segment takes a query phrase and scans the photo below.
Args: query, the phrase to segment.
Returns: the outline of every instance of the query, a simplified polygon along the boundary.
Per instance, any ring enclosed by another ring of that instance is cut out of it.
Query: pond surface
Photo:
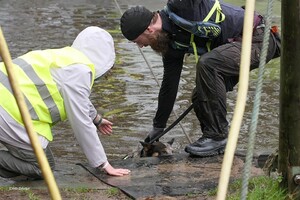
[[[71,45],[77,34],[86,27],[92,25],[99,26],[109,31],[114,38],[117,57],[116,63],[110,74],[95,83],[91,97],[95,107],[104,113],[106,117],[114,123],[114,135],[106,137],[100,136],[109,159],[120,159],[125,155],[133,151],[140,145],[139,141],[143,140],[152,126],[152,121],[157,105],[157,96],[163,72],[161,58],[149,48],[143,48],[142,51],[133,43],[127,41],[120,32],[119,25],[119,19],[122,12],[132,5],[142,4],[153,10],[157,10],[163,7],[166,1],[157,0],[153,1],[139,0],[120,0],[116,1],[104,0],[25,0],[0,0],[0,23],[9,47],[11,55],[14,58],[25,53],[30,50],[56,48]],[[280,66],[279,59],[275,59],[268,64],[266,69],[261,102],[255,149],[256,153],[273,151],[278,147],[279,81],[279,70]],[[51,145],[57,160],[73,163],[82,162],[86,160],[72,133],[67,121],[58,124],[53,128],[54,141]],[[177,125],[160,140],[167,141],[175,137],[174,151],[180,154],[189,142],[185,136],[184,132],[194,141],[200,137],[201,133],[199,123],[192,110],[181,122],[181,126]],[[178,95],[173,111],[179,115],[191,104],[190,99],[195,77],[194,56],[186,57]],[[253,99],[255,94],[257,71],[251,72],[250,85],[246,110],[239,138],[238,150],[245,150],[247,146],[247,137],[251,119]],[[237,88],[232,92],[228,93],[228,119],[231,120],[234,110],[237,93]],[[280,24],[280,1],[275,1],[273,17],[274,23]],[[258,10],[265,14],[267,6],[267,0],[259,0],[256,5]],[[238,5],[243,5],[245,1],[239,0],[226,1]],[[173,112],[167,125],[169,125],[177,118]]]

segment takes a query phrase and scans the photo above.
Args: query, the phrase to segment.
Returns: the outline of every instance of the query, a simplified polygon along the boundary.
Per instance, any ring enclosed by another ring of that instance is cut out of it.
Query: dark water
[[[109,159],[118,159],[130,152],[135,150],[152,126],[152,121],[157,104],[157,96],[163,72],[161,58],[149,48],[143,48],[142,55],[136,45],[123,38],[119,29],[119,23],[120,13],[132,5],[141,4],[147,5],[150,9],[155,10],[162,8],[166,1],[129,0],[125,1],[93,0],[49,0],[45,1],[41,0],[0,0],[0,23],[13,58],[25,53],[30,50],[56,48],[71,45],[77,34],[86,27],[92,25],[99,26],[109,31],[114,38],[117,57],[115,66],[109,75],[95,83],[91,97],[96,108],[104,112],[106,117],[114,123],[114,135],[106,137],[100,136]],[[279,81],[279,58],[268,64],[264,82],[255,149],[256,153],[273,151],[278,145]],[[52,145],[56,159],[71,162],[86,161],[72,133],[67,121],[58,124],[53,130],[55,136]],[[193,141],[199,138],[201,133],[198,121],[192,110],[182,121],[182,128],[178,125],[162,138],[163,142],[175,137],[175,152],[181,153],[188,142],[183,130],[187,133]],[[180,115],[190,104],[190,97],[195,77],[194,57],[190,55],[186,60],[182,74],[177,101],[173,110]],[[250,125],[252,106],[256,84],[256,72],[252,72],[251,75],[249,92],[246,110],[239,139],[238,150],[246,150],[248,130]],[[236,97],[236,90],[228,94],[228,119],[232,119]],[[276,1],[274,8],[274,22],[280,22],[280,1]],[[265,13],[267,0],[259,0],[256,5],[258,10]],[[177,118],[173,113],[170,118],[169,124]],[[243,5],[245,1],[231,1],[238,5]]]

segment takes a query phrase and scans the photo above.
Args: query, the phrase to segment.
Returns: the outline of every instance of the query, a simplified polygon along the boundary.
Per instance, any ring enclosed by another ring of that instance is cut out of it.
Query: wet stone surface
[[[133,169],[130,176],[119,178],[108,176],[102,173],[97,169],[93,169],[83,164],[84,167],[100,180],[112,186],[116,186],[131,197],[135,199],[166,195],[169,196],[186,196],[189,194],[204,195],[218,186],[218,183],[221,169],[223,156],[218,156],[207,158],[203,158],[191,157],[186,154],[177,154],[177,155],[157,157],[132,159],[117,161],[113,161],[113,164],[120,167]],[[241,175],[243,167],[243,162],[240,158],[236,157],[234,158],[231,176],[231,181],[241,178]],[[255,168],[251,171],[257,175],[262,175],[262,170]]]

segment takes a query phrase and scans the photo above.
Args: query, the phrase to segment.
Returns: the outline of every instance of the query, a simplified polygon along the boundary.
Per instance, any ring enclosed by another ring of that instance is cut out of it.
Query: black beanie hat
[[[153,17],[154,13],[150,11],[146,8],[142,6],[135,6],[125,11],[120,20],[120,24],[122,33],[128,40],[133,40],[135,39],[146,30],[150,23]]]

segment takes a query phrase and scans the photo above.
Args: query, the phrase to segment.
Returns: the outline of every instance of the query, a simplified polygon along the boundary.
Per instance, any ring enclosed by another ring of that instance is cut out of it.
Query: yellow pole
[[[38,161],[42,173],[47,185],[52,199],[56,200],[60,200],[61,198],[59,190],[57,186],[52,172],[47,159],[38,139],[37,135],[34,131],[33,126],[29,112],[22,93],[19,88],[18,81],[14,75],[14,68],[8,48],[1,28],[0,26],[0,54],[2,58],[6,68],[9,80],[17,102],[24,124],[32,145],[33,149]]]
[[[231,169],[238,138],[244,112],[246,102],[248,87],[249,76],[250,66],[251,48],[253,28],[253,20],[255,8],[255,0],[247,0],[246,2],[243,32],[242,45],[241,58],[239,82],[237,101],[234,113],[228,138],[228,142],[226,146],[225,154],[223,160],[220,178],[218,187],[217,200],[225,200],[226,196]]]

